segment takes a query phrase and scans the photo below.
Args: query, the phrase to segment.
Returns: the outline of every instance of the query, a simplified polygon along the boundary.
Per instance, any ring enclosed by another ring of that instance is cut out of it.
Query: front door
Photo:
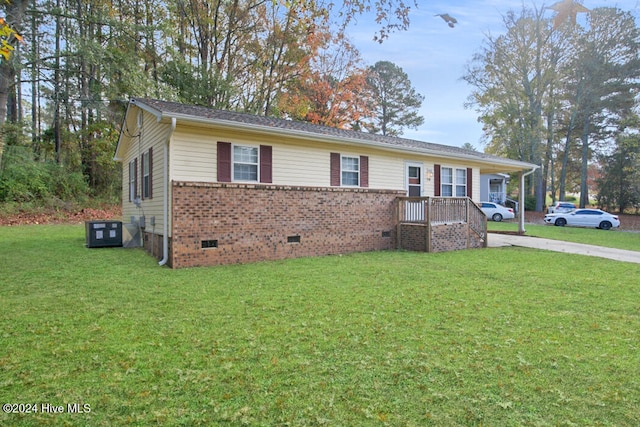
[[[423,177],[422,170],[423,168],[421,163],[414,163],[406,162],[406,175],[407,195],[410,197],[421,197],[423,193]]]

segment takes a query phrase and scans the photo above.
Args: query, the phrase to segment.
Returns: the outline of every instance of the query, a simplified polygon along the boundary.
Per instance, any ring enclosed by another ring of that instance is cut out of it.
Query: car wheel
[[[555,225],[558,226],[565,226],[567,222],[564,218],[558,218],[557,220],[556,218]]]
[[[604,221],[600,223],[599,228],[604,230],[608,230],[612,228],[612,224],[611,223],[607,221]]]
[[[503,218],[501,214],[497,213],[496,213],[492,216],[492,220],[496,222],[501,222]]]

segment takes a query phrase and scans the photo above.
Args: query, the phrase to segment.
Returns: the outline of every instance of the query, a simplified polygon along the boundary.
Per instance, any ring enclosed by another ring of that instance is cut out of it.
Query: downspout
[[[518,234],[523,235],[525,234],[524,222],[525,202],[525,195],[524,197],[525,189],[525,177],[535,172],[540,166],[536,166],[528,172],[521,174],[520,179],[519,204],[520,211],[519,218],[519,225]]]
[[[176,118],[172,116],[170,128],[167,134],[165,142],[163,145],[163,220],[163,258],[159,262],[159,266],[163,266],[167,263],[169,254],[168,253],[169,240],[168,233],[169,206],[168,201],[169,186],[168,165],[169,161],[168,156],[170,139],[176,127]]]

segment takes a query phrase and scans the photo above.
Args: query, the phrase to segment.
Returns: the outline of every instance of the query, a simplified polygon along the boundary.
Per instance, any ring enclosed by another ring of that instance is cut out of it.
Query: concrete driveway
[[[615,260],[640,264],[640,252],[610,248],[592,245],[567,242],[528,236],[513,235],[496,233],[488,233],[488,247],[498,247],[513,246],[534,248],[559,252],[579,254],[604,258]]]

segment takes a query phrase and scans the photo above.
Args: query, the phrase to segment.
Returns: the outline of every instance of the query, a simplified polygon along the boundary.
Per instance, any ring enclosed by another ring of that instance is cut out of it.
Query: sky
[[[417,130],[405,129],[402,137],[446,145],[459,146],[469,143],[481,152],[484,147],[482,140],[482,126],[477,120],[477,112],[472,108],[466,110],[464,106],[473,88],[461,79],[474,53],[479,52],[488,34],[495,36],[505,33],[503,18],[510,10],[519,12],[524,4],[529,8],[555,4],[555,0],[542,1],[496,0],[418,0],[418,9],[412,9],[409,31],[394,33],[381,44],[373,40],[376,26],[371,17],[364,16],[348,29],[348,36],[358,49],[366,65],[372,65],[379,61],[390,61],[404,70],[416,91],[425,97],[420,113],[426,120]],[[581,3],[589,9],[599,7],[615,7],[632,12],[640,25],[640,0],[585,0]],[[433,15],[447,13],[459,21],[454,28],[450,28],[440,17]],[[544,15],[552,18],[556,12],[552,10],[547,10]]]

